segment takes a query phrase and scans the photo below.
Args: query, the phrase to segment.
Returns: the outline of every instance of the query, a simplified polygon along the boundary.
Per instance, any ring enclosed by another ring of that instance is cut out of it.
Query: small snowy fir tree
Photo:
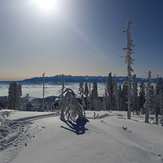
[[[160,123],[159,122],[159,117],[160,109],[161,95],[162,80],[163,79],[159,78],[159,77],[158,75],[157,80],[155,92],[154,104],[155,114],[156,124]]]
[[[22,89],[21,85],[16,82],[11,82],[9,86],[8,99],[9,103],[8,108],[11,109],[16,110],[20,110],[21,108],[21,103]]]
[[[105,96],[105,100],[106,110],[113,110],[113,84],[112,73],[109,73],[106,83]]]
[[[152,102],[153,98],[153,95],[151,83],[151,71],[149,71],[148,74],[148,81],[146,91],[146,95],[145,110],[145,123],[149,123],[149,116],[151,109],[152,111],[153,105],[153,100]]]
[[[85,97],[88,97],[89,93],[88,83],[86,81],[84,89],[84,93]]]
[[[143,81],[140,85],[139,98],[138,102],[139,100],[139,105],[138,103],[139,107],[139,111],[143,114],[145,113],[144,107],[145,101],[145,85]]]
[[[120,83],[117,90],[118,92],[117,91],[118,95],[118,110],[121,110],[121,96],[122,90],[121,85]]]
[[[135,111],[137,115],[139,114],[138,107],[138,85],[136,79],[136,75],[134,75],[133,78],[133,99],[132,97],[133,100],[132,101],[133,105],[132,103],[133,107],[133,111]]]
[[[163,79],[161,79],[160,87],[159,94],[159,102],[160,110],[161,118],[160,122],[162,125],[163,127]]]
[[[114,106],[114,110],[119,110],[119,95],[117,83],[114,79],[113,81],[113,92]]]
[[[90,100],[90,105],[92,106],[90,106],[92,110],[98,110],[99,109],[98,104],[98,94],[97,83],[95,82],[94,81],[93,86],[91,93]]]
[[[89,107],[89,98],[88,100],[89,92],[88,83],[86,82],[84,86],[84,90],[85,102],[85,107],[88,111]]]
[[[92,97],[97,98],[98,97],[98,93],[97,84],[95,81],[93,84],[92,94],[91,92]]]
[[[82,96],[84,93],[84,87],[83,82],[80,82],[79,85],[79,94]]]
[[[126,111],[128,106],[127,107],[128,99],[128,83],[126,80],[123,84],[121,92],[120,100],[121,102],[120,106],[121,104],[121,110]]]

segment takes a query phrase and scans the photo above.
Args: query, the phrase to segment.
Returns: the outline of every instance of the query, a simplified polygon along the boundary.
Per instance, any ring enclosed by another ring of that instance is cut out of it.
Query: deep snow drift
[[[84,135],[77,135],[74,133],[61,127],[62,126],[68,127],[58,119],[60,117],[51,117],[41,118],[34,121],[23,124],[25,132],[19,135],[17,141],[12,144],[5,149],[0,152],[0,163],[56,163],[100,163],[163,163],[163,127],[158,126],[150,124],[145,124],[141,118],[135,116],[132,120],[126,120],[125,118],[126,116],[124,112],[107,112],[108,116],[104,118],[100,119],[90,119],[90,122],[87,126],[88,129]],[[16,114],[20,119],[20,113],[22,117],[24,116],[32,116],[28,114],[30,113],[16,112],[14,116],[16,119]],[[87,116],[91,118],[95,114],[92,112],[87,112]],[[101,112],[97,114],[99,114],[106,115],[106,112]]]

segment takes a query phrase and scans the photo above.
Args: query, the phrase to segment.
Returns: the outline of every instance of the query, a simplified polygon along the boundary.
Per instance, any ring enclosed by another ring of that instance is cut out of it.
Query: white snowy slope
[[[24,147],[18,148],[11,147],[8,151],[4,152],[2,158],[2,152],[0,155],[0,163],[47,163],[89,163],[163,163],[163,129],[162,127],[146,124],[142,122],[133,120],[126,120],[118,114],[110,114],[112,115],[102,119],[89,120],[91,122],[87,125],[88,131],[83,135],[77,135],[74,133],[61,127],[62,126],[68,127],[58,119],[60,117],[51,117],[43,119],[40,119],[34,122],[29,130],[31,140],[23,139],[25,144]]]

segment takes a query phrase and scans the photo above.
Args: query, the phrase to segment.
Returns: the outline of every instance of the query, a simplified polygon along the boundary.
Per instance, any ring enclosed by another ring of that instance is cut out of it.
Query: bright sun
[[[61,0],[32,0],[34,5],[36,5],[34,6],[40,10],[40,11],[46,14],[57,13],[60,11],[60,6],[59,1]]]

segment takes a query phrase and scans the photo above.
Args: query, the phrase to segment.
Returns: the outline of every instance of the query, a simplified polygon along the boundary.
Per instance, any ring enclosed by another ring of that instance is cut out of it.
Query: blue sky
[[[58,13],[45,13],[29,2],[36,0],[2,0],[0,7],[0,19],[1,23],[0,28],[0,80],[6,80],[21,79],[36,76],[40,76],[42,72],[46,72],[47,75],[63,74],[82,75],[105,75],[109,72],[118,75],[126,75],[126,67],[124,64],[124,53],[123,49],[126,45],[126,38],[125,33],[122,32],[127,23],[128,19],[133,21],[132,29],[135,46],[135,52],[134,56],[135,60],[134,67],[138,76],[146,76],[148,70],[152,70],[154,75],[159,74],[163,77],[163,1],[161,0],[53,0],[56,1],[62,1],[62,3],[58,3]]]

